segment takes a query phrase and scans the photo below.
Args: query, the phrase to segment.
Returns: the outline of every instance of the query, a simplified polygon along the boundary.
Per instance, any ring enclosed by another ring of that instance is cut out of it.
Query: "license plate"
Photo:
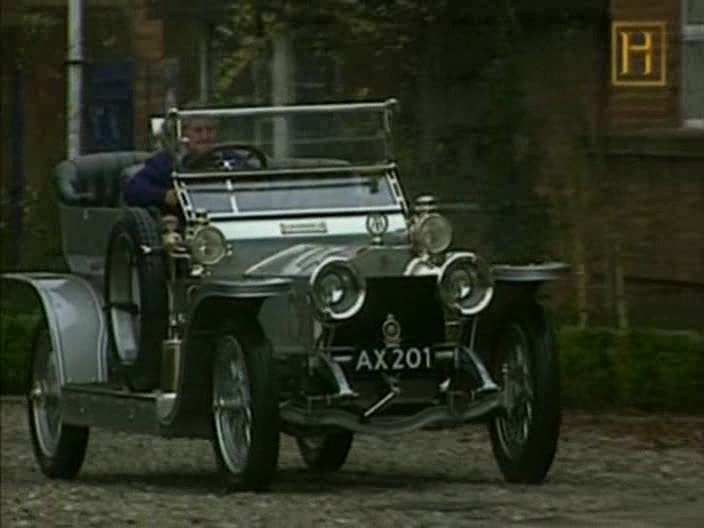
[[[355,367],[355,371],[360,372],[389,371],[397,371],[430,369],[432,366],[432,354],[429,347],[418,348],[416,347],[411,347],[406,349],[397,348],[393,349],[383,349],[361,350],[356,360]]]

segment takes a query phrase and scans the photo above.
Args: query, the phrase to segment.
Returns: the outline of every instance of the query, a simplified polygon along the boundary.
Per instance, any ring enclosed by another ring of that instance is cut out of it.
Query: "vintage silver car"
[[[356,434],[393,435],[425,428],[455,427],[473,421],[486,422],[498,467],[509,482],[540,483],[545,478],[555,454],[560,424],[559,367],[553,331],[535,294],[541,284],[558,278],[567,266],[554,262],[521,266],[489,265],[478,253],[454,246],[451,226],[432,197],[424,194],[409,204],[399,180],[391,140],[395,100],[384,102],[169,111],[160,124],[162,146],[174,157],[172,179],[179,203],[178,212],[124,206],[121,188],[148,156],[146,152],[97,153],[62,162],[56,169],[63,247],[70,274],[16,273],[4,277],[33,288],[45,315],[32,346],[28,414],[34,452],[41,470],[49,477],[74,478],[83,462],[90,426],[170,437],[210,438],[226,484],[242,489],[267,490],[276,472],[281,432],[295,436],[305,465],[315,471],[336,471],[343,466]],[[184,156],[184,123],[203,118],[218,130],[219,144],[201,156]]]

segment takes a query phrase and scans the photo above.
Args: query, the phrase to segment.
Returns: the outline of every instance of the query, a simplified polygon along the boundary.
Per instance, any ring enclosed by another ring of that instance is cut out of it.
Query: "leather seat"
[[[137,170],[136,166],[148,158],[152,154],[144,151],[130,151],[126,152],[113,152],[84,155],[71,160],[66,160],[58,164],[55,170],[55,178],[59,199],[64,205],[99,207],[119,207],[122,203],[122,193],[125,182]]]

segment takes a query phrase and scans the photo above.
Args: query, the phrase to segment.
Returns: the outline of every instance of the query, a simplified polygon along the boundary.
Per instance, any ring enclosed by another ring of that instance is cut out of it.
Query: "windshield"
[[[184,171],[195,171],[204,167],[189,167],[187,161],[213,148],[249,150],[250,158],[257,162],[239,164],[247,168],[281,168],[307,166],[370,165],[390,162],[393,158],[391,140],[391,110],[395,102],[391,100],[383,103],[366,103],[272,107],[260,107],[236,109],[184,110],[178,112],[176,133],[186,161],[180,169]],[[224,168],[231,171],[238,164],[232,164]],[[222,164],[214,170],[223,170]],[[243,153],[239,151],[238,156],[243,158]]]
[[[385,176],[369,176],[341,175],[321,178],[297,177],[293,178],[255,179],[242,181],[232,180],[226,182],[188,183],[187,188],[192,207],[196,209],[205,209],[214,217],[221,215],[268,213],[300,211],[313,211],[322,213],[348,209],[380,209],[389,208],[398,209],[398,205],[391,189],[390,183]]]
[[[401,190],[395,180],[395,166],[391,149],[391,110],[396,101],[390,100],[382,103],[362,103],[209,110],[186,110],[177,112],[175,121],[170,118],[171,127],[175,122],[181,153],[173,176],[176,184],[188,197],[185,207],[187,216],[202,208],[215,217],[302,213],[320,213],[340,211],[402,210]]]

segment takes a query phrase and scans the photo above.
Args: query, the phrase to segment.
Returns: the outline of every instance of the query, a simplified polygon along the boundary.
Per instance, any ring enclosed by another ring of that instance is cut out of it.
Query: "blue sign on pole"
[[[86,80],[84,124],[85,128],[85,153],[125,150],[134,149],[134,65],[130,60],[121,62],[90,64],[86,66]]]

